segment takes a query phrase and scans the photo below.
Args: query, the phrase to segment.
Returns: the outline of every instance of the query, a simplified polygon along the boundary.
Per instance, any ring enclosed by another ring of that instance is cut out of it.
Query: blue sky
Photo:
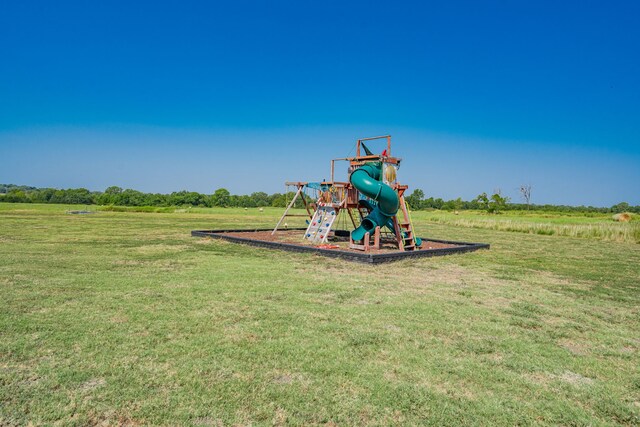
[[[186,189],[209,193],[222,186],[235,193],[283,191],[284,180],[319,180],[328,177],[330,158],[348,155],[356,138],[384,133],[393,134],[395,154],[405,158],[399,179],[433,197],[469,199],[498,188],[518,202],[518,185],[529,182],[535,203],[610,205],[622,201],[640,205],[640,11],[639,2],[452,1],[448,2],[241,2],[23,2],[4,2],[0,16],[0,182],[57,187],[85,187],[99,191],[112,184],[156,193]]]

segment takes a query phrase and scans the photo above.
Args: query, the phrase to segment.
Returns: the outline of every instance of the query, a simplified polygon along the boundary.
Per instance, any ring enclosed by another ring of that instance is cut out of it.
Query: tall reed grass
[[[636,221],[628,223],[608,222],[578,223],[563,223],[524,221],[520,221],[512,219],[503,219],[499,217],[483,218],[468,218],[445,215],[430,215],[428,216],[421,216],[420,220],[456,226],[533,234],[562,236],[594,239],[608,241],[640,244],[640,223]]]

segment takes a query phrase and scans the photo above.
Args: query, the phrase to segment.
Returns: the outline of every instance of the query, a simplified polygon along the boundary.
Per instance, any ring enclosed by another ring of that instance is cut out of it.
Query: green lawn
[[[640,223],[637,219],[637,215],[632,216],[632,221],[627,223],[613,221],[612,214],[584,213],[557,213],[529,211],[508,211],[498,215],[475,211],[462,211],[457,214],[445,211],[434,211],[430,212],[420,211],[413,214],[416,220],[464,227],[481,228],[503,231],[508,231],[547,235],[588,238],[617,242],[640,243]]]
[[[640,423],[640,246],[632,241],[609,241],[606,236],[573,237],[509,231],[469,224],[454,225],[455,219],[435,220],[437,213],[415,212],[413,217],[419,236],[491,243],[491,250],[438,258],[403,261],[374,267],[309,255],[287,253],[189,237],[191,229],[272,227],[280,209],[195,209],[172,213],[100,212],[90,215],[68,215],[65,211],[84,207],[0,203],[0,425],[285,425],[505,425],[526,424],[603,425]],[[525,223],[553,222],[532,216]],[[482,216],[482,221],[499,221],[506,218]]]

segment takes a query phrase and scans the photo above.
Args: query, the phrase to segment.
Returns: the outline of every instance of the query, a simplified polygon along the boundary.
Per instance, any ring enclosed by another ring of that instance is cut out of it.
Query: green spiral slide
[[[362,240],[367,232],[372,234],[377,226],[387,226],[394,232],[393,225],[389,226],[391,218],[397,214],[399,203],[399,199],[397,193],[389,186],[380,181],[381,175],[381,162],[368,162],[351,174],[350,179],[351,184],[360,192],[377,203],[373,208],[368,216],[362,220],[361,226],[352,231],[352,240],[357,241]]]

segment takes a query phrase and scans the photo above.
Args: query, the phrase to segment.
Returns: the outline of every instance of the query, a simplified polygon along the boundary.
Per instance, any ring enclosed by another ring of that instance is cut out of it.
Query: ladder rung
[[[310,217],[310,215],[302,214],[287,214],[284,216],[291,217]]]

